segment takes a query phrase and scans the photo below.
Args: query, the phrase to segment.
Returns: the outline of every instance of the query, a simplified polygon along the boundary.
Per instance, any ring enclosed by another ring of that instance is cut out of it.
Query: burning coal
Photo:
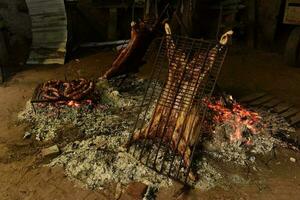
[[[249,136],[253,135],[258,134],[258,127],[262,126],[262,123],[260,115],[258,113],[245,108],[241,105],[234,101],[227,107],[226,103],[222,100],[210,101],[204,100],[209,110],[213,112],[213,124],[217,124],[224,123],[230,124],[232,127],[232,133],[229,138],[231,142],[241,141],[248,145],[253,144]]]
[[[295,131],[285,120],[276,114],[262,108],[261,109],[255,108],[247,108],[241,105],[230,96],[225,95],[221,98],[213,97],[210,101],[206,99],[202,101],[207,105],[208,111],[208,115],[206,120],[208,127],[206,136],[203,140],[203,152],[213,157],[225,161],[229,161],[239,165],[247,165],[255,162],[255,158],[257,154],[265,155],[272,151],[276,145],[283,145],[280,141],[274,138],[274,135],[279,134],[286,134]]]

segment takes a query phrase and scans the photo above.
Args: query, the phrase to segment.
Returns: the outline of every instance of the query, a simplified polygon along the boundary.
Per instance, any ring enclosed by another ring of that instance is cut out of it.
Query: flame
[[[222,101],[218,100],[213,103],[207,100],[204,100],[210,110],[212,110],[215,114],[213,117],[214,122],[218,123],[231,121],[230,122],[234,131],[230,136],[230,141],[234,142],[235,141],[240,141],[244,140],[243,135],[243,127],[246,127],[249,131],[250,129],[251,134],[257,134],[258,132],[256,126],[260,121],[261,118],[258,113],[248,110],[239,104],[235,102],[233,103],[231,108],[226,108]],[[249,138],[245,140],[245,144],[250,145],[252,144],[252,142]]]

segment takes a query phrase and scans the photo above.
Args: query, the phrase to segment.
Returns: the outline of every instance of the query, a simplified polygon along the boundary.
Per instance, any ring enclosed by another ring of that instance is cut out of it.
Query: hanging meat
[[[157,27],[158,22],[151,26],[142,21],[138,22],[139,23],[133,22],[131,24],[131,38],[127,46],[121,50],[109,69],[105,73],[102,78],[109,79],[119,75],[138,72],[139,67],[144,63],[143,58],[150,44],[155,37],[155,34]]]
[[[199,102],[195,98],[213,66],[218,52],[218,46],[212,47],[207,53],[207,50],[200,50],[194,53],[191,59],[188,59],[188,55],[183,50],[176,47],[171,35],[171,31],[169,26],[166,22],[165,26],[165,30],[167,34],[166,39],[167,56],[169,63],[168,74],[166,83],[159,98],[150,121],[144,128],[134,133],[130,143],[138,140],[147,139],[153,139],[160,138],[166,144],[170,144],[171,148],[182,156],[186,167],[190,166],[191,162],[192,147],[196,144],[198,138],[201,133],[201,112],[203,112],[199,107]],[[226,44],[231,32],[225,33],[220,42],[222,44]]]

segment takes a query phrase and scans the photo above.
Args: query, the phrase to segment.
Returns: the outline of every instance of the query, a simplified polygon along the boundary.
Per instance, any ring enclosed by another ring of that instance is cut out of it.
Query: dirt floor
[[[25,103],[31,96],[36,85],[49,79],[64,79],[65,75],[71,79],[79,76],[97,78],[111,62],[114,55],[110,52],[95,53],[80,57],[63,66],[26,66],[23,71],[16,74],[7,82],[0,87],[0,196],[0,200],[13,199],[108,199],[114,199],[115,187],[110,187],[102,191],[92,191],[82,188],[67,178],[62,168],[47,168],[42,165],[48,161],[42,160],[39,155],[40,149],[46,144],[40,144],[32,140],[23,140],[25,126],[17,123],[17,113],[24,107]],[[255,175],[248,177],[252,181],[225,185],[221,188],[215,188],[208,191],[201,191],[191,190],[177,197],[180,190],[180,184],[168,189],[163,189],[158,192],[158,199],[286,199],[300,199],[300,153],[278,147],[275,156],[269,159],[263,158],[260,164],[260,171]],[[236,50],[231,51],[225,64],[219,82],[221,88],[235,95],[243,95],[253,91],[266,91],[300,107],[300,68],[291,68],[283,64],[282,57],[275,54],[253,51]],[[145,68],[141,72],[141,76],[149,75],[149,69]],[[224,170],[235,171],[233,166],[224,166]],[[244,171],[236,171],[237,174],[246,174],[250,172]],[[122,199],[137,199],[128,195]],[[290,161],[290,157],[296,158],[296,163]]]

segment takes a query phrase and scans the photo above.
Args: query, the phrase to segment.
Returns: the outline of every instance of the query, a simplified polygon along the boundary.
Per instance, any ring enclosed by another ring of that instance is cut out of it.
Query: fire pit
[[[48,102],[39,102],[39,112],[35,112],[29,101],[25,110],[19,114],[19,120],[30,124],[27,131],[36,136],[37,141],[55,141],[56,137],[67,132],[66,127],[71,127],[84,136],[70,141],[65,146],[60,146],[62,154],[50,162],[49,166],[63,166],[69,177],[92,189],[101,188],[112,182],[116,182],[122,185],[135,181],[158,187],[167,187],[173,184],[172,178],[187,184],[192,184],[197,188],[205,189],[222,185],[231,177],[235,180],[243,180],[234,174],[226,174],[220,165],[226,162],[238,169],[257,169],[256,162],[259,157],[271,154],[277,146],[290,147],[285,143],[273,137],[279,133],[284,133],[288,134],[295,131],[284,119],[266,109],[262,109],[241,106],[231,95],[211,95],[224,58],[226,54],[226,46],[206,41],[172,37],[168,35],[162,39],[153,74],[149,80],[140,79],[135,76],[130,76],[125,79],[120,76],[109,81],[101,80],[96,84],[94,92],[99,94],[100,100],[90,109],[88,104],[68,105],[69,100],[61,104],[48,104]],[[175,53],[177,58],[172,58]]]
[[[51,141],[61,134],[67,134],[65,127],[72,127],[84,136],[73,141],[69,141],[66,146],[60,146],[62,154],[50,162],[48,166],[63,166],[68,177],[91,189],[103,188],[113,181],[124,185],[133,181],[140,182],[158,187],[167,187],[173,184],[171,179],[152,170],[140,163],[132,154],[127,152],[125,147],[139,111],[139,105],[149,84],[150,80],[144,80],[131,76],[120,85],[121,78],[114,79],[108,83],[97,84],[96,90],[100,89],[102,94],[99,103],[91,110],[84,104],[77,107],[71,107],[65,104],[58,106],[51,104],[45,106],[37,105],[40,109],[35,113],[29,101],[25,110],[19,114],[19,118],[22,122],[30,125],[27,131],[39,141]],[[221,186],[228,181],[226,177],[230,177],[234,174],[228,174],[220,164],[228,163],[237,169],[260,168],[256,162],[261,156],[271,155],[276,147],[286,145],[272,136],[278,133],[290,133],[295,130],[281,117],[264,109],[250,109],[241,106],[226,94],[227,104],[230,100],[233,107],[227,105],[222,98],[214,97],[209,102],[205,101],[208,106],[207,118],[210,122],[206,129],[206,133],[202,140],[202,145],[195,150],[193,169],[199,178],[195,184],[195,188],[207,189],[217,186]],[[244,123],[238,123],[243,136],[236,138],[235,119],[240,119],[244,122],[251,122],[250,131]],[[156,106],[152,105],[146,115],[146,120],[150,121]],[[173,164],[178,166],[182,161],[175,159]],[[163,87],[159,82],[156,87]],[[250,132],[254,126],[255,133]],[[69,134],[77,134],[73,132]]]

